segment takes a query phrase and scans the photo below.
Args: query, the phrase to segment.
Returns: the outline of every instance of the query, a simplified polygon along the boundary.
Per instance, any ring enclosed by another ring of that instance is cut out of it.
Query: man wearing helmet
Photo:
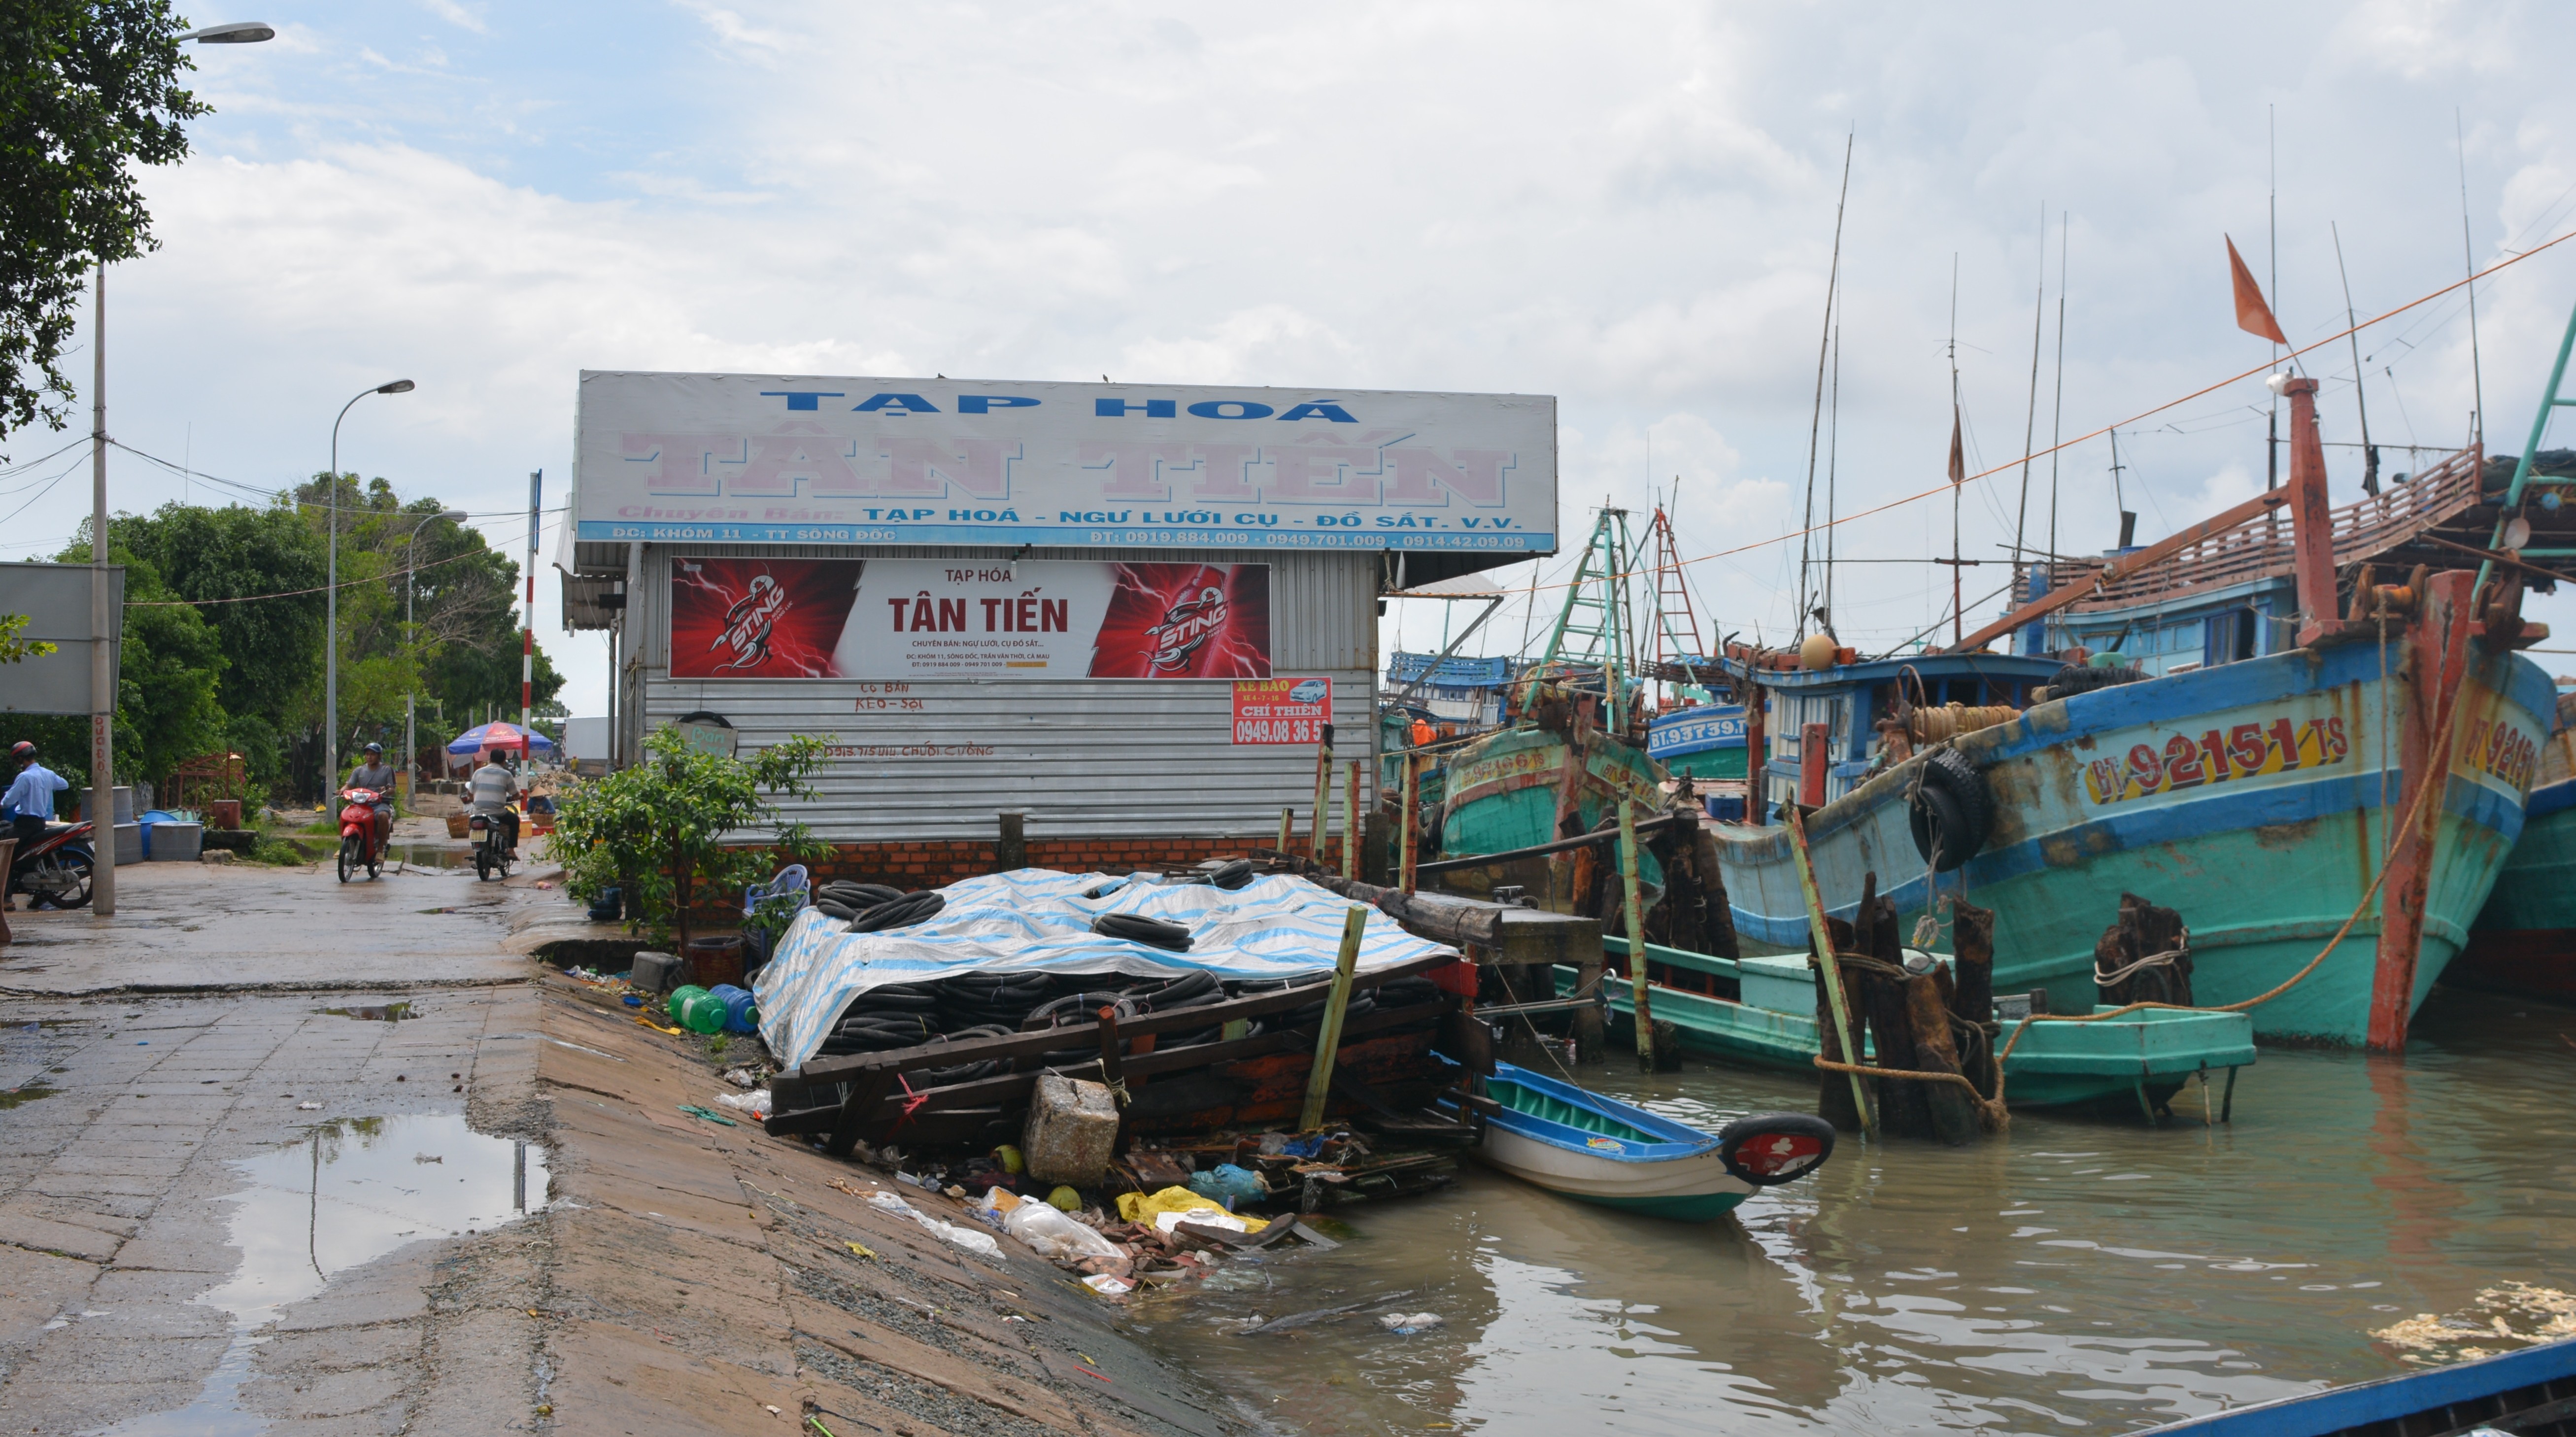
[[[0,801],[0,818],[7,821],[9,834],[17,840],[16,853],[26,853],[43,834],[54,813],[54,795],[70,787],[67,781],[39,764],[36,747],[30,742],[19,741],[12,746],[10,755],[15,776]],[[0,893],[5,893],[6,883],[0,883]]]
[[[374,805],[377,851],[382,852],[389,840],[393,816],[391,801],[397,777],[395,770],[384,761],[382,744],[371,742],[364,746],[364,760],[351,774],[345,787],[370,789],[380,796]]]

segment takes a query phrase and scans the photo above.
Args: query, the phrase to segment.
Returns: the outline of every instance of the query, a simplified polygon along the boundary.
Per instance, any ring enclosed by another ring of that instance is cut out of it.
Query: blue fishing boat
[[[1787,1182],[1812,1172],[1831,1154],[1834,1130],[1820,1119],[1797,1113],[1751,1114],[1713,1135],[1636,1106],[1509,1064],[1499,1063],[1485,1081],[1484,1127],[1475,1153],[1487,1164],[1536,1185],[1578,1200],[1648,1215],[1691,1221],[1708,1221],[1729,1212],[1761,1187]]]
[[[2283,552],[2298,593],[2298,648],[2158,675],[2081,669],[2050,681],[2046,700],[2004,721],[1971,728],[1860,781],[1806,820],[1826,909],[1849,916],[1870,872],[1909,918],[1956,891],[1995,911],[1995,991],[2046,989],[2051,1012],[2090,1012],[2098,995],[2094,947],[2125,892],[2179,908],[2187,925],[2193,997],[2208,1007],[2253,1000],[2257,1036],[2401,1050],[2410,1016],[2460,948],[2518,837],[2555,701],[2548,676],[2514,651],[2546,634],[2520,618],[2513,572],[2493,584],[2459,570],[2337,590],[2336,515],[2326,504],[2312,380],[2283,379],[2293,415],[2292,484],[2142,549],[1963,640],[1964,649],[2037,625],[2193,545],[2214,546],[2213,565],[2273,544],[2274,507],[2293,509],[2293,541]],[[1782,951],[1806,946],[1808,917],[1785,830],[1713,828],[1739,935]]]
[[[2138,1437],[2436,1437],[2487,1431],[2537,1434],[2562,1432],[2576,1404],[2576,1339],[2566,1339],[2441,1367],[2229,1410],[2142,1430]]]
[[[1733,704],[1701,704],[1683,708],[1656,717],[1649,722],[1647,755],[1675,780],[1688,778],[1709,817],[1742,822],[1748,817],[1749,780],[1748,721],[1745,706]]]
[[[2559,694],[2554,727],[2542,758],[2538,780],[2526,805],[2523,830],[2475,924],[2467,949],[2455,961],[2444,980],[2461,986],[2576,1003],[2576,694]]]

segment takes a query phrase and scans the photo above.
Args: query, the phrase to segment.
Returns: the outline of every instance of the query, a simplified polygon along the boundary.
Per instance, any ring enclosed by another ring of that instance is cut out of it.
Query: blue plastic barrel
[[[724,984],[710,990],[711,996],[724,1004],[726,1016],[724,1030],[729,1033],[746,1034],[756,1031],[759,1015],[753,993],[736,985]]]

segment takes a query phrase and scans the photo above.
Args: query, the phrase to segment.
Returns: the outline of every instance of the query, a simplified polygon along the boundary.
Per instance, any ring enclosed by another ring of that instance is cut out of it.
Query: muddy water
[[[2565,1096],[2576,1069],[2575,1011],[2443,991],[2426,1008],[2405,1061],[2268,1049],[2238,1084],[2232,1125],[2204,1128],[2196,1087],[2175,1099],[2176,1122],[2018,1113],[2009,1138],[1966,1151],[1849,1139],[1818,1177],[1750,1200],[1733,1220],[1698,1226],[1636,1218],[1567,1202],[1480,1169],[1428,1200],[1347,1211],[1353,1239],[1338,1249],[1232,1266],[1201,1292],[1140,1307],[1136,1325],[1168,1355],[1286,1425],[1319,1434],[1470,1429],[1495,1434],[1829,1431],[2111,1432],[2407,1369],[2400,1349],[2372,1334],[2414,1314],[2457,1312],[2503,1280],[2576,1289],[2576,1122]],[[1813,1082],[1702,1066],[1652,1079],[1617,1064],[1584,1070],[1583,1081],[1705,1127],[1754,1109],[1813,1108]],[[1440,1313],[1445,1325],[1405,1338],[1384,1332],[1364,1313],[1260,1339],[1231,1335],[1253,1315],[1272,1317],[1402,1292],[1384,1311]]]

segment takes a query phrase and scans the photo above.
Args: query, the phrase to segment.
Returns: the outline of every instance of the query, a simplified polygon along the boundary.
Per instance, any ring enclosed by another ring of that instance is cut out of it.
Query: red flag
[[[2232,242],[2232,238],[2227,238],[2227,247],[2232,273],[2237,324],[2241,329],[2285,347],[2289,344],[2281,331],[2262,293]]]
[[[1966,476],[1962,438],[1961,417],[1954,403],[1954,426],[1950,444],[1947,470],[1949,481],[1955,485],[1963,483]]]

